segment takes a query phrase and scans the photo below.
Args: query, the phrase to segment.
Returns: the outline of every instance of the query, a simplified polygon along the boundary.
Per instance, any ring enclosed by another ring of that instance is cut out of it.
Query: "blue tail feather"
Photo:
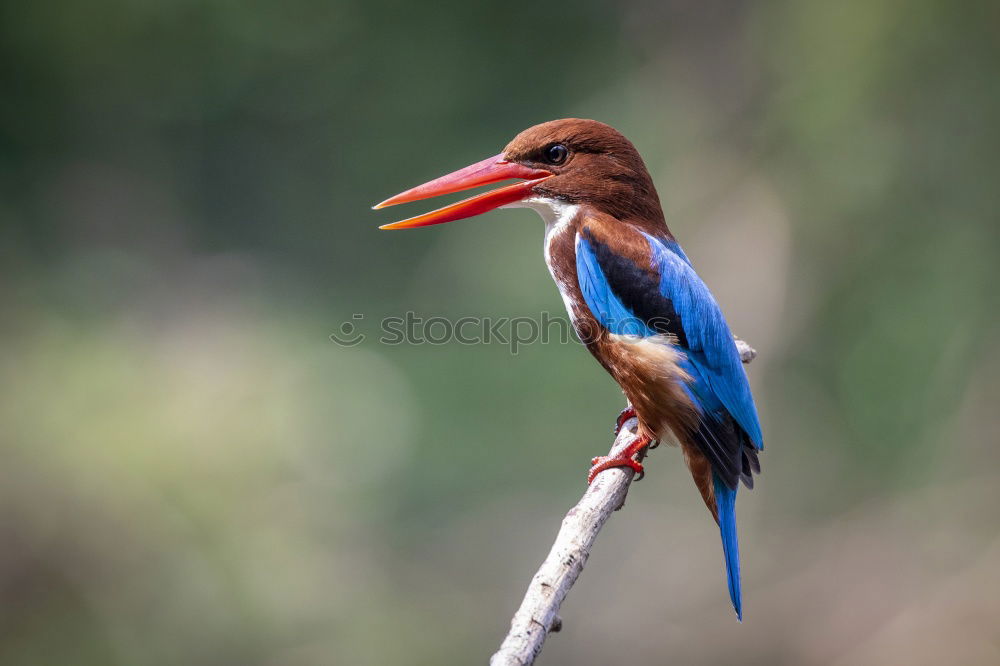
[[[738,620],[742,621],[742,608],[739,555],[735,509],[736,489],[730,489],[720,480],[719,476],[713,473],[714,488],[719,524],[723,547],[728,581],[729,592]]]

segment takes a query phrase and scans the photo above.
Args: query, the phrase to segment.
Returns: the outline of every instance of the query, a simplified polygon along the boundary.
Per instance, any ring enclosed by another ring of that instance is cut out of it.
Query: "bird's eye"
[[[563,144],[553,144],[545,149],[544,154],[545,159],[549,164],[558,165],[564,163],[568,156],[568,150]]]

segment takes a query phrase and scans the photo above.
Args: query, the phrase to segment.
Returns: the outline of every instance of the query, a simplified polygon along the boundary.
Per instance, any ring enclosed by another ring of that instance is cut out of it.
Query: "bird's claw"
[[[588,474],[588,484],[592,483],[598,474],[608,469],[615,467],[630,467],[638,476],[634,481],[642,480],[644,473],[643,465],[630,456],[626,457],[599,456],[593,458],[591,462],[592,466]]]
[[[616,424],[613,431],[614,436],[617,437],[628,420],[636,416],[636,413],[633,407],[630,405],[621,411],[616,420]]]

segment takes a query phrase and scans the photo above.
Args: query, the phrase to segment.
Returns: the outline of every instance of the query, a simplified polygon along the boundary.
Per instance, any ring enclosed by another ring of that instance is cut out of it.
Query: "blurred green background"
[[[636,142],[657,182],[669,222],[739,333],[761,352],[750,371],[768,443],[757,488],[740,499],[746,621],[737,625],[727,599],[718,534],[675,450],[657,449],[627,505],[607,526],[539,664],[1000,664],[1000,535],[998,341],[1000,89],[997,2],[736,2],[504,3],[371,1],[97,0],[89,2],[3,2],[0,32],[0,664],[406,665],[483,663],[494,650],[565,512],[581,494],[590,457],[606,451],[622,395],[579,344],[534,344],[513,355],[504,344],[389,346],[378,343],[378,320],[411,310],[423,317],[562,315],[562,304],[541,260],[541,221],[524,209],[415,232],[379,232],[399,209],[373,214],[368,206],[390,194],[494,153],[523,127],[562,116],[592,117],[610,123]],[[355,348],[338,347],[328,338],[349,320],[370,337]]]

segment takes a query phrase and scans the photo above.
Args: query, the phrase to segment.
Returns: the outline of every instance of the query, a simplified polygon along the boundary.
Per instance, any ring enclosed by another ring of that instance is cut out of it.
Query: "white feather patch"
[[[572,320],[576,320],[575,309],[576,304],[571,300],[569,286],[565,282],[565,277],[560,275],[554,270],[551,258],[551,247],[555,238],[569,229],[572,221],[579,212],[580,206],[576,204],[571,204],[551,198],[536,196],[504,206],[506,208],[530,208],[539,213],[545,224],[545,230],[543,250],[546,263],[561,296],[568,314]]]

